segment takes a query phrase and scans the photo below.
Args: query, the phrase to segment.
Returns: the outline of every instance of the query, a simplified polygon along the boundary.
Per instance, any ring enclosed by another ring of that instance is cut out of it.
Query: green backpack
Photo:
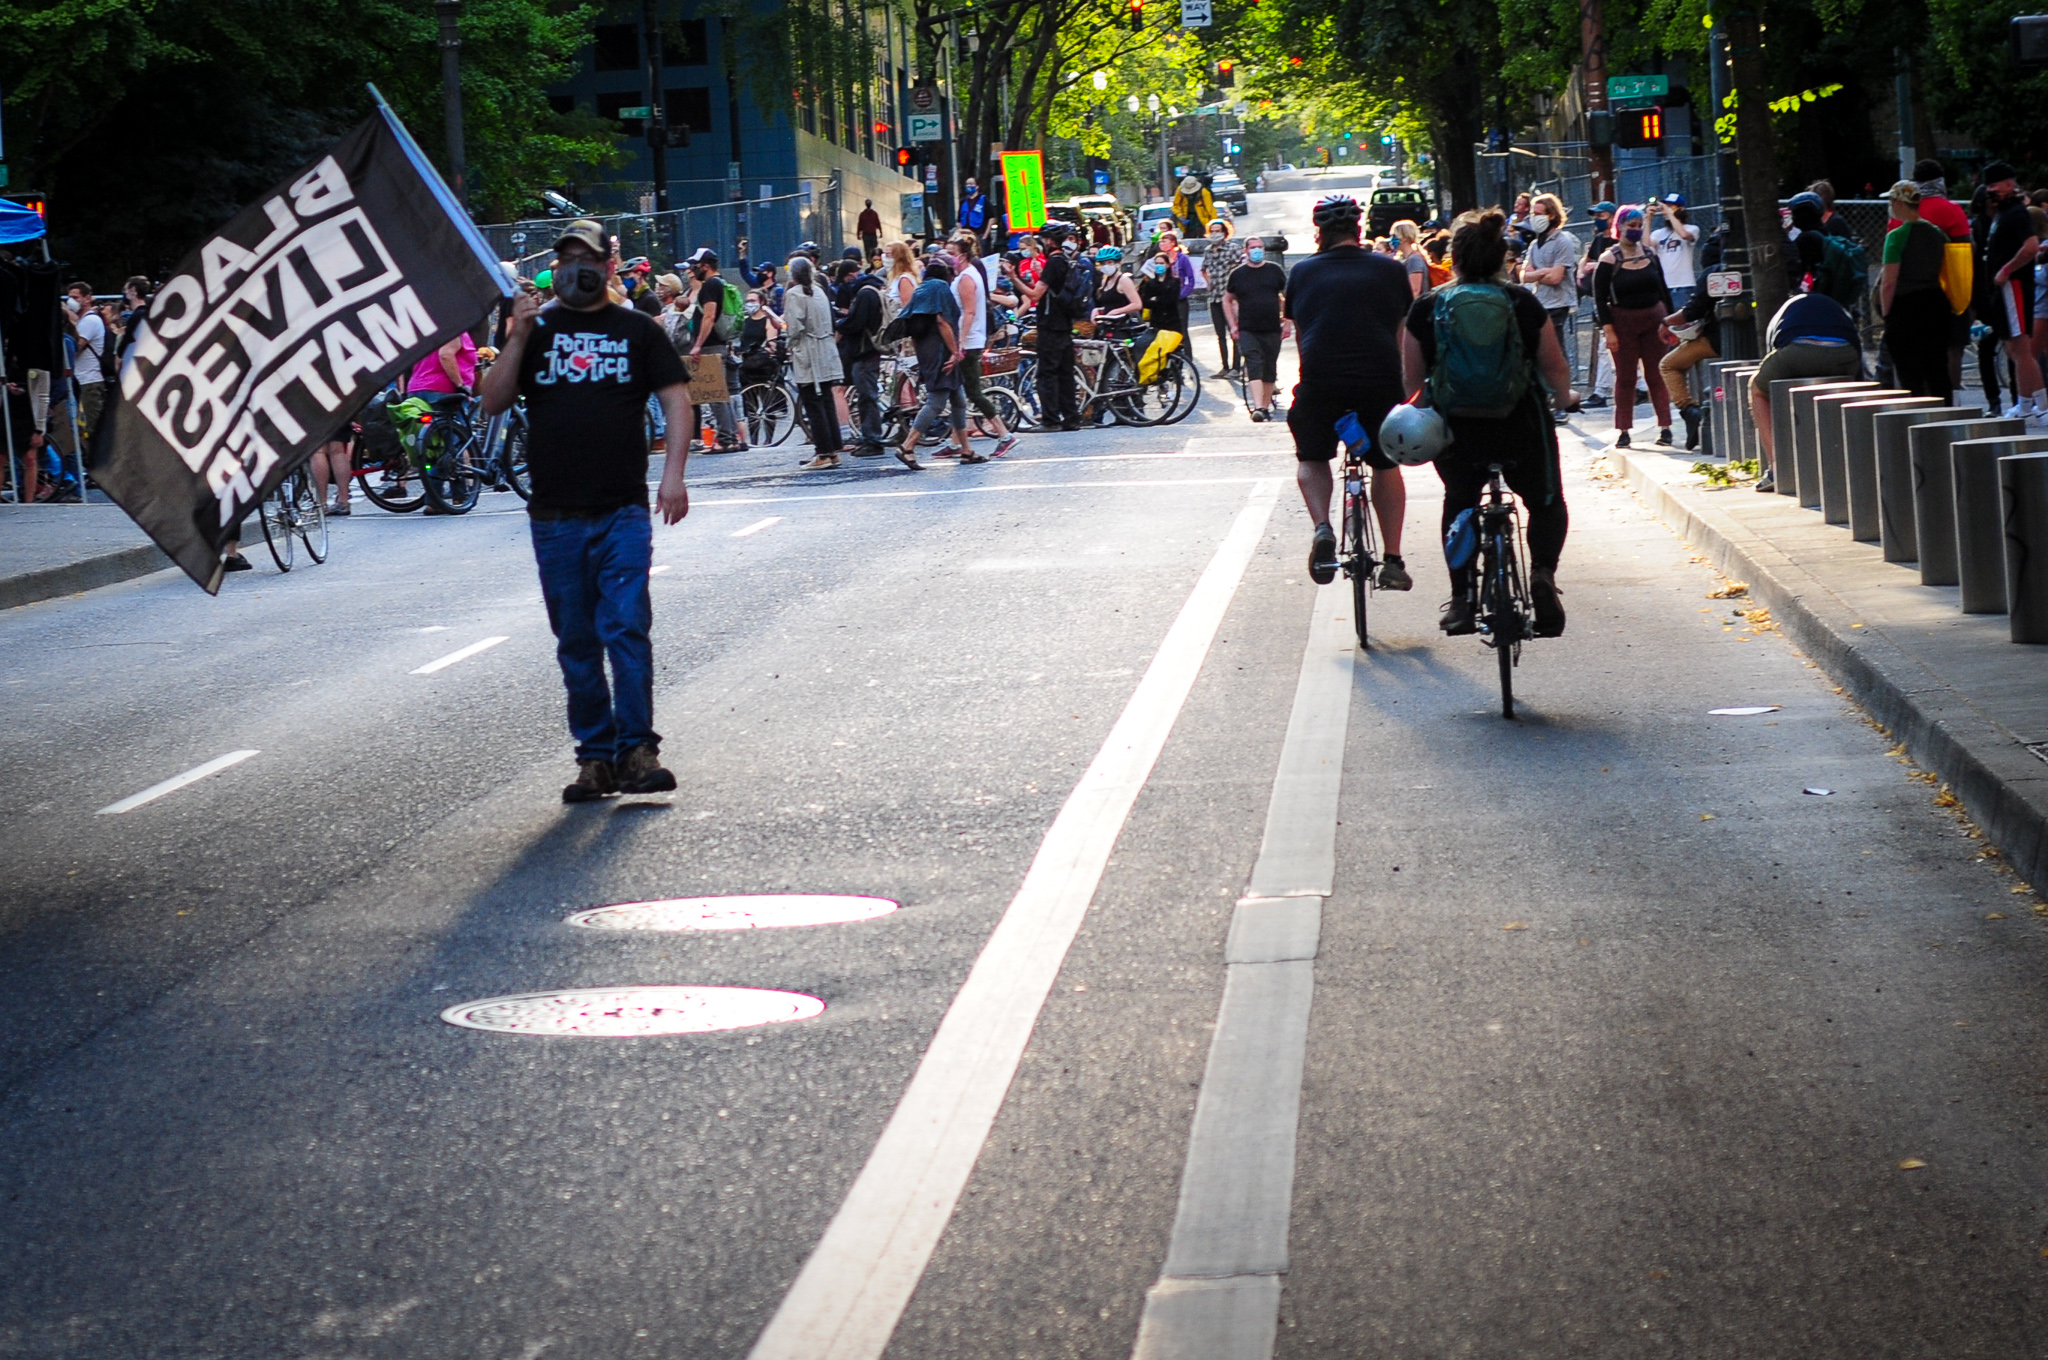
[[[1510,414],[1527,392],[1529,381],[1528,365],[1511,296],[1502,288],[1488,284],[1460,283],[1439,289],[1434,295],[1433,324],[1437,354],[1428,382],[1430,405],[1448,417],[1502,418]]]

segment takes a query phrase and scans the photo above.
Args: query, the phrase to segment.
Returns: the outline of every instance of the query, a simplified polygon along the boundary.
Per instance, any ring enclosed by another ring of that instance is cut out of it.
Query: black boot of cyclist
[[[1565,631],[1566,617],[1561,601],[1561,593],[1556,585],[1554,568],[1538,568],[1531,571],[1530,586],[1530,597],[1534,613],[1534,635],[1539,638],[1559,637]]]
[[[1335,578],[1338,568],[1336,536],[1330,525],[1326,522],[1315,527],[1308,567],[1311,578],[1318,585],[1328,584]]]
[[[1476,610],[1469,597],[1460,593],[1440,607],[1439,628],[1448,636],[1470,635],[1476,632]]]
[[[1407,591],[1413,588],[1412,576],[1405,570],[1405,562],[1399,554],[1387,553],[1382,562],[1377,581],[1378,589],[1390,591]]]

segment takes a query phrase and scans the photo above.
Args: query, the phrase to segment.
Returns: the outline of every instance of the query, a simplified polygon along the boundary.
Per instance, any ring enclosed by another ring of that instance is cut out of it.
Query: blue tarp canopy
[[[0,244],[13,244],[38,239],[45,235],[45,224],[40,214],[15,202],[0,197]]]

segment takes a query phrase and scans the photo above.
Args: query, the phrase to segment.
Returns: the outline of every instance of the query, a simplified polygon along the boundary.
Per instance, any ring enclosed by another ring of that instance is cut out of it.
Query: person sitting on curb
[[[1774,437],[1770,393],[1773,380],[1786,378],[1853,379],[1861,372],[1860,340],[1854,319],[1838,302],[1820,292],[1805,292],[1788,299],[1771,321],[1767,333],[1769,351],[1751,380],[1751,406],[1765,467],[1754,488],[1760,492],[1775,491]],[[1808,275],[1823,262],[1824,250],[1821,232],[1803,232],[1793,245],[1802,272]]]

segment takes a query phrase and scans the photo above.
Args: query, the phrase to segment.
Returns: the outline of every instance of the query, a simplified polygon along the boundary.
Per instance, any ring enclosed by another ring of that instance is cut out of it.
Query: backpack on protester
[[[1059,289],[1057,300],[1068,318],[1076,321],[1088,319],[1093,314],[1094,300],[1094,270],[1075,263],[1069,267],[1068,276]]]
[[[1968,312],[1973,300],[1974,276],[1974,261],[1971,243],[1945,240],[1940,283],[1953,315],[1961,316]]]
[[[1860,239],[1841,237],[1821,232],[1824,249],[1822,265],[1815,273],[1816,287],[1854,315],[1866,290],[1868,277],[1868,252]]]
[[[744,296],[732,281],[721,276],[723,291],[719,316],[713,328],[715,337],[723,343],[730,344],[744,322]]]
[[[1461,283],[1445,287],[1434,293],[1433,324],[1437,353],[1427,384],[1431,405],[1446,416],[1498,419],[1508,416],[1526,395],[1531,377],[1512,298],[1505,289],[1489,284]]]

